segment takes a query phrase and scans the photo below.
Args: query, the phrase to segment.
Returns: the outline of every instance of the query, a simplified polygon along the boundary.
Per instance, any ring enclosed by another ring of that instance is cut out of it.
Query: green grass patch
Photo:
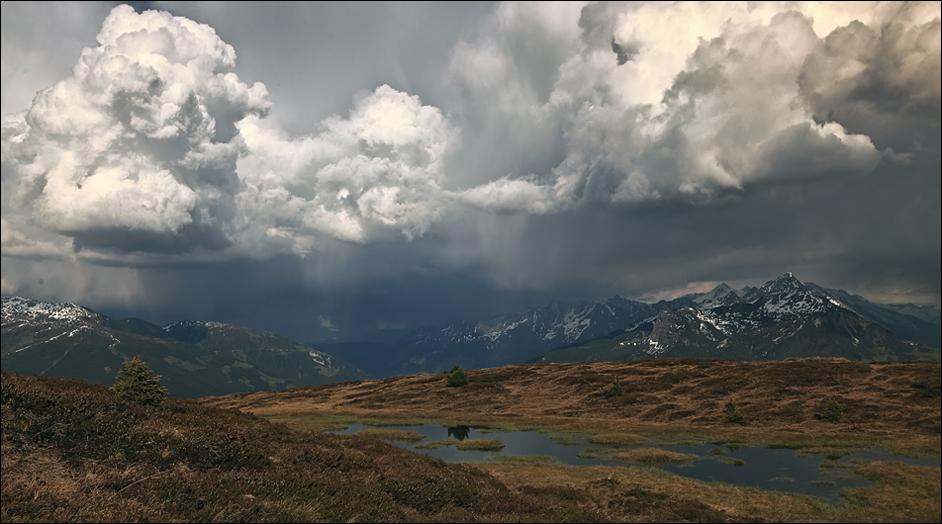
[[[165,362],[190,372],[197,371],[205,369],[205,366],[182,360],[176,357],[171,355],[172,356],[167,356],[162,359]]]
[[[734,457],[730,457],[722,455],[715,455],[708,458],[722,464],[726,464],[736,466],[744,466],[746,463],[742,460]]]
[[[506,446],[499,440],[495,439],[468,439],[470,440],[457,441],[456,448],[463,451],[499,451]]]
[[[605,448],[591,448],[576,455],[580,458],[589,459],[618,460],[623,461],[634,462],[646,465],[661,465],[672,463],[692,462],[698,459],[697,455],[679,453],[660,449],[655,447],[645,447],[633,449]]]
[[[318,366],[318,371],[320,375],[327,377],[333,377],[340,373],[340,369],[334,369],[328,368],[324,366]]]
[[[830,459],[838,459],[859,450],[852,448],[838,448],[830,446],[819,446],[817,447],[813,447],[803,448],[797,451],[798,456],[803,457],[807,457],[817,455],[823,455]]]
[[[448,439],[427,442],[416,444],[413,449],[422,450],[431,450],[438,449],[449,446],[456,445],[458,441],[449,437]]]
[[[268,384],[270,390],[284,389],[281,387],[286,381],[282,378],[270,376],[260,371],[259,370],[259,375],[262,380]]]
[[[360,435],[364,435],[378,438],[382,440],[402,442],[417,442],[427,437],[413,430],[408,431],[404,430],[373,428],[365,428],[355,434]]]

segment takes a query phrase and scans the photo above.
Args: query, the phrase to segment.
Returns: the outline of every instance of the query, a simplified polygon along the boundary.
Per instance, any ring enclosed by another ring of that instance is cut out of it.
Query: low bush
[[[469,374],[458,365],[456,363],[447,376],[447,387],[458,387],[466,385],[469,383]]]
[[[625,392],[623,388],[620,384],[618,380],[615,380],[611,387],[604,393],[605,398],[610,398],[622,396]]]
[[[724,409],[725,418],[728,423],[743,425],[746,423],[745,417],[738,406],[730,399]]]
[[[814,415],[815,419],[832,422],[839,422],[843,416],[844,412],[844,406],[835,398],[831,397],[826,400],[822,407],[821,412]]]

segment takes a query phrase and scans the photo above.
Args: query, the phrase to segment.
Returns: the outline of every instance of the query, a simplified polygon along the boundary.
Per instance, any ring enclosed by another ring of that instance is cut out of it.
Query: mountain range
[[[664,356],[756,360],[771,360],[793,356],[840,356],[853,360],[880,360],[939,359],[940,325],[933,309],[909,305],[920,317],[906,313],[902,307],[883,306],[846,292],[799,281],[790,272],[761,286],[736,290],[724,283],[707,293],[693,293],[668,301],[649,303],[631,300],[616,296],[602,301],[557,302],[520,312],[499,315],[485,320],[460,320],[418,328],[393,343],[357,342],[319,344],[320,349],[341,355],[379,377],[436,372],[449,368],[456,363],[467,368],[497,367],[521,362],[589,360],[623,360]],[[616,353],[596,354],[584,350],[564,352],[596,340],[604,346],[619,336],[617,344],[631,339],[637,343]]]
[[[851,298],[858,309],[875,316],[883,311],[861,298],[803,283],[789,273],[758,288],[747,287],[737,292],[724,284],[709,293],[689,297],[695,306],[659,312],[649,331],[636,330],[549,352],[535,362],[566,362],[586,360],[628,360],[644,358],[730,358],[740,360],[781,360],[792,357],[839,357],[860,361],[913,360],[939,360],[939,350],[923,343],[908,341],[834,297]],[[899,323],[905,329],[910,323]]]
[[[391,344],[369,341],[302,345],[273,333],[229,324],[190,320],[159,326],[137,318],[115,320],[76,304],[43,302],[21,297],[2,297],[2,369],[19,373],[69,377],[111,385],[122,363],[139,355],[161,378],[173,396],[194,397],[286,388],[368,378],[441,372],[457,364],[469,369],[495,367],[527,362],[617,361],[650,358],[708,358],[750,360],[776,360],[791,357],[829,356],[864,361],[903,360],[940,360],[940,322],[936,310],[917,306],[883,306],[847,292],[804,283],[788,273],[759,287],[732,288],[724,283],[707,293],[690,294],[668,301],[646,303],[616,296],[602,301],[560,302],[481,320],[460,320],[417,328]]]
[[[26,375],[42,375],[77,378],[87,381],[112,385],[123,363],[138,355],[151,370],[162,376],[161,383],[174,397],[198,397],[257,391],[371,378],[369,374],[342,360],[272,333],[229,324],[188,320],[161,326],[136,318],[115,320],[87,308],[71,303],[49,303],[16,296],[4,296],[2,300],[2,341],[0,351],[2,369]]]

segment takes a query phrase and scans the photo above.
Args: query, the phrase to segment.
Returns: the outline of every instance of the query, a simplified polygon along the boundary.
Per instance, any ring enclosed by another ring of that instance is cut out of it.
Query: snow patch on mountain
[[[169,332],[175,329],[188,328],[202,328],[208,326],[209,323],[207,322],[196,320],[184,320],[176,322],[167,324],[162,327],[163,331]]]
[[[102,316],[81,306],[71,303],[52,303],[16,296],[3,296],[2,301],[2,322],[6,324],[16,322],[34,322],[49,319],[71,322],[83,320],[97,320]]]

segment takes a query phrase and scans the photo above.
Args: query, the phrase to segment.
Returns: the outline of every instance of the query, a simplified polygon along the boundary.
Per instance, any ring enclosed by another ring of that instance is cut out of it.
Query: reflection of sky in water
[[[826,457],[820,455],[801,457],[794,450],[747,447],[733,448],[709,444],[690,446],[661,446],[664,450],[697,455],[700,459],[692,462],[668,464],[660,467],[675,474],[708,482],[714,481],[769,490],[794,492],[837,500],[841,489],[871,485],[867,480],[853,475],[848,468],[820,468]],[[500,440],[505,446],[500,452],[460,451],[454,445],[432,450],[413,449],[416,443],[390,442],[391,444],[451,462],[470,462],[485,461],[494,456],[537,455],[551,456],[565,464],[580,466],[597,465],[631,467],[631,462],[579,458],[578,454],[584,450],[602,447],[588,444],[584,439],[572,439],[573,445],[563,445],[536,431],[482,433],[476,429],[470,428],[468,439],[486,438]],[[853,459],[896,461],[925,466],[940,467],[940,459],[918,459],[876,451],[868,451],[845,455],[839,462],[846,466]],[[416,431],[427,436],[419,443],[443,440],[450,437],[448,427],[437,425],[418,426],[392,426],[383,428]],[[346,430],[334,432],[338,434],[352,434],[364,428],[359,424],[352,424]],[[741,460],[746,463],[739,466],[719,462],[718,457]],[[718,450],[723,453],[717,456],[710,450]]]

